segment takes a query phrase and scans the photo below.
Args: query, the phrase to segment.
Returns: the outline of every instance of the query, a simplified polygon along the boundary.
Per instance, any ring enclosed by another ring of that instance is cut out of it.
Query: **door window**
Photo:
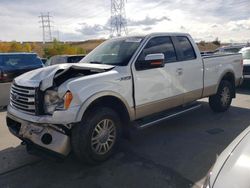
[[[145,59],[146,55],[150,54],[163,53],[165,57],[165,63],[168,63],[177,61],[176,53],[171,39],[170,37],[155,37],[151,39],[150,39],[145,47],[140,54],[136,63],[137,66],[135,67],[139,67],[138,65],[143,63]]]

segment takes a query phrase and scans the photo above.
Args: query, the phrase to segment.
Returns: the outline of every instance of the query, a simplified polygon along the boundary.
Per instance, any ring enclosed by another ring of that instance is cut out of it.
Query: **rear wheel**
[[[93,110],[86,115],[83,119],[81,123],[73,128],[72,133],[71,139],[73,151],[77,157],[81,161],[93,164],[101,162],[106,160],[114,153],[120,138],[121,124],[120,119],[116,112],[109,108],[104,107],[100,107]]]
[[[212,110],[216,112],[223,112],[227,111],[231,104],[233,96],[233,88],[232,84],[228,81],[224,80],[222,80],[219,86],[217,93],[214,95],[209,97],[209,104]]]

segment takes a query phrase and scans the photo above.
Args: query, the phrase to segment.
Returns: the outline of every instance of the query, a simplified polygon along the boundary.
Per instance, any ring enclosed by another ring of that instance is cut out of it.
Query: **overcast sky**
[[[130,35],[137,34],[144,34],[152,32],[189,32],[197,41],[202,40],[210,41],[218,37],[221,41],[228,42],[243,42],[250,41],[250,0],[127,0],[126,7],[126,12],[128,23],[128,30]],[[39,16],[41,12],[51,12],[53,23],[54,36],[57,37],[57,29],[59,33],[60,40],[83,40],[99,38],[106,38],[109,36],[108,23],[110,16],[110,0],[0,0],[0,40],[7,41],[42,41],[42,30],[39,26]]]

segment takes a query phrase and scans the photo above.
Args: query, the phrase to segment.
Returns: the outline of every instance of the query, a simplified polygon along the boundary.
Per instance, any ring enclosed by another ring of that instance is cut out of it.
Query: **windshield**
[[[250,59],[250,49],[242,51],[241,52],[244,60],[245,59]]]
[[[114,65],[123,66],[127,65],[129,61],[139,46],[143,38],[141,37],[131,37],[129,38],[124,38],[112,40],[109,40],[100,45],[84,58],[79,62],[82,63],[90,63],[103,64]]]

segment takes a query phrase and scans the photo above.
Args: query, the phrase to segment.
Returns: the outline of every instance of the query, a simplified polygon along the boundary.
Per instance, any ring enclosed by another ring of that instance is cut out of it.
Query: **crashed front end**
[[[77,112],[80,110],[81,103],[67,87],[67,83],[73,79],[93,74],[96,74],[105,71],[105,69],[98,67],[74,65],[59,65],[40,69],[27,73],[15,79],[11,87],[10,102],[8,108],[6,121],[10,132],[19,138],[27,145],[27,149],[31,150],[35,154],[45,154],[52,155],[56,157],[65,157],[71,152],[70,135],[71,129],[74,124],[77,124],[76,119]]]
[[[63,126],[55,124],[44,124],[36,122],[27,121],[20,118],[11,114],[11,111],[13,111],[12,107],[7,108],[9,111],[7,115],[7,124],[10,131],[13,134],[23,141],[27,145],[27,149],[31,152],[35,154],[41,152],[39,151],[44,151],[44,154],[49,154],[47,155],[57,157],[59,158],[63,158],[67,156],[71,150],[70,145],[70,139],[69,135]]]

